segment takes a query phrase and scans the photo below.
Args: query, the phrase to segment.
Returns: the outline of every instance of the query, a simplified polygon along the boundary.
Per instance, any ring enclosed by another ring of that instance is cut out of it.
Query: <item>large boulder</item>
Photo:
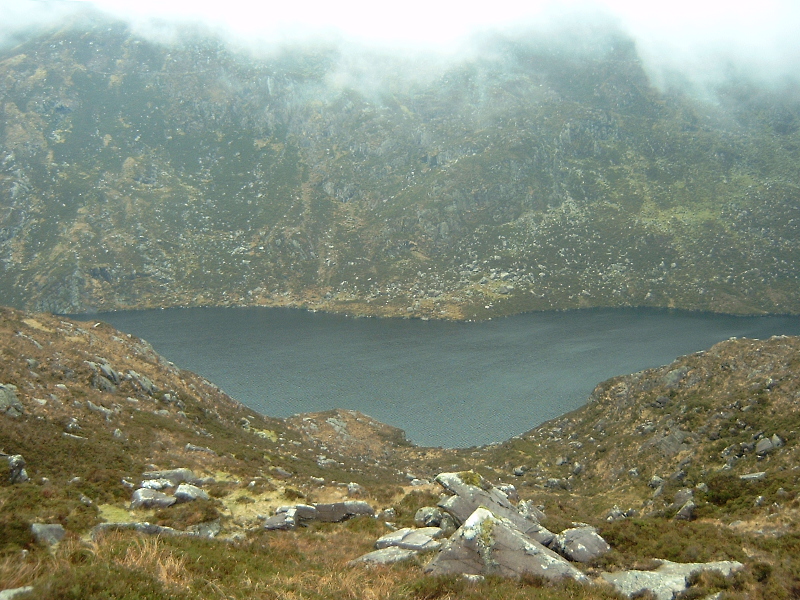
[[[374,510],[370,505],[363,501],[347,501],[327,504],[315,504],[314,506],[317,512],[317,520],[324,522],[340,522],[356,516],[375,516]]]
[[[562,557],[524,534],[510,520],[496,516],[486,508],[478,508],[445,544],[439,553],[425,568],[425,572],[434,575],[462,574],[473,575],[496,575],[506,577],[519,577],[525,574],[533,574],[549,579],[568,577],[582,582],[587,581],[586,576]]]
[[[588,563],[605,554],[611,550],[610,546],[599,534],[595,528],[586,526],[568,529],[555,536],[549,547],[569,560],[584,563]]]
[[[495,515],[509,520],[521,531],[527,536],[540,543],[546,545],[552,541],[554,534],[545,528],[536,521],[531,513],[526,517],[515,507],[511,503],[505,493],[493,486],[478,474],[471,471],[463,473],[441,473],[435,479],[440,485],[453,494],[439,502],[438,506],[451,515],[459,526],[463,523],[480,507],[485,507]]]
[[[676,563],[663,559],[660,566],[654,571],[644,571],[634,570],[611,573],[602,573],[602,578],[613,585],[620,593],[630,598],[637,597],[650,591],[658,600],[670,600],[688,588],[688,578],[694,574],[703,571],[716,571],[726,576],[743,567],[741,563],[734,561],[721,561],[706,563]]]
[[[200,499],[205,500],[209,500],[210,498],[209,494],[204,490],[193,485],[184,483],[179,485],[173,494],[177,502],[189,502]]]
[[[146,488],[139,488],[133,494],[130,509],[145,508],[166,508],[176,503],[177,499],[162,492]]]
[[[17,418],[25,412],[23,406],[16,395],[16,387],[8,384],[0,384],[0,415],[4,415]]]

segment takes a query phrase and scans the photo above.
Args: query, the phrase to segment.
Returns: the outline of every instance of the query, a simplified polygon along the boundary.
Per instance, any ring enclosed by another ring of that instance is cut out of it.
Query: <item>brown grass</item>
[[[125,551],[124,556],[115,560],[116,563],[123,567],[145,571],[151,574],[168,588],[187,589],[191,586],[191,580],[187,575],[185,568],[186,564],[186,556],[176,555],[176,550],[164,546],[159,537],[135,538]]]
[[[39,552],[26,555],[22,560],[17,556],[7,556],[0,560],[0,589],[10,589],[29,585],[38,578],[55,569],[56,559],[51,555]]]

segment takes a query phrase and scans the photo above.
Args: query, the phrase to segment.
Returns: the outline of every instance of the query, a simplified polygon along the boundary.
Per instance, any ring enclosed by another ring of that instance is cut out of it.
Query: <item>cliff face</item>
[[[731,81],[711,104],[651,86],[632,44],[619,34],[599,31],[568,50],[562,39],[493,37],[477,40],[473,57],[410,76],[418,62],[384,55],[357,64],[347,47],[293,47],[258,55],[235,50],[215,39],[191,33],[167,46],[137,38],[120,24],[100,21],[51,33],[4,52],[0,59],[0,303],[51,311],[190,305],[295,305],[357,313],[476,319],[528,310],[593,306],[666,306],[732,312],[797,312],[800,308],[798,285],[798,103],[792,93],[760,92],[742,81]]]

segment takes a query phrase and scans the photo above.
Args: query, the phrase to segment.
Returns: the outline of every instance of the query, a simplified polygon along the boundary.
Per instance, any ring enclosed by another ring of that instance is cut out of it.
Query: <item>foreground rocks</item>
[[[611,548],[593,526],[581,525],[553,534],[539,524],[538,519],[544,516],[541,510],[524,501],[514,506],[507,492],[494,486],[473,471],[460,473],[441,473],[435,480],[451,494],[438,503],[438,507],[425,507],[418,510],[414,521],[419,525],[445,521],[448,516],[460,526],[444,543],[439,539],[445,534],[441,527],[404,528],[385,535],[376,542],[376,550],[351,561],[351,565],[379,565],[414,559],[424,552],[436,552],[424,568],[424,572],[430,575],[461,575],[468,578],[491,576],[514,578],[531,575],[550,580],[566,578],[586,584],[591,580],[580,568],[609,552]],[[601,574],[599,580],[611,585],[620,593],[630,598],[650,593],[660,600],[670,600],[688,588],[689,578],[697,572],[713,570],[727,576],[743,566],[739,563],[730,561],[682,564],[660,559],[658,568],[652,572],[635,570]]]
[[[570,530],[559,537],[542,526],[537,520],[544,513],[524,502],[519,508],[512,503],[506,490],[495,487],[475,472],[460,473],[441,473],[435,480],[450,494],[439,502],[438,507],[420,508],[415,516],[416,524],[439,523],[445,525],[451,522],[459,527],[444,544],[438,540],[446,531],[441,527],[405,528],[383,536],[376,543],[377,550],[358,559],[353,563],[385,564],[410,558],[420,552],[439,551],[425,567],[425,572],[433,575],[454,574],[469,576],[499,575],[505,577],[519,577],[527,573],[550,579],[567,577],[581,582],[587,580],[586,576],[566,558],[546,545],[560,539],[558,547],[586,561],[601,555],[611,548],[592,528]],[[393,552],[381,552],[395,547]]]
[[[540,514],[531,513],[526,517],[512,504],[505,492],[493,486],[479,475],[473,472],[466,473],[441,473],[434,480],[452,495],[439,502],[438,506],[450,515],[455,521],[457,525],[461,525],[480,507],[485,507],[496,516],[509,520],[524,534],[545,545],[552,541],[554,534],[539,524],[537,518]]]
[[[610,583],[621,593],[630,598],[637,597],[650,591],[658,600],[670,600],[688,588],[688,580],[693,574],[704,571],[716,571],[726,576],[743,567],[741,563],[734,561],[722,561],[706,563],[676,563],[662,559],[660,567],[653,571],[632,570],[613,573],[605,573],[601,575],[602,579]]]
[[[549,579],[567,577],[580,581],[587,581],[586,576],[567,561],[535,540],[528,537],[509,520],[498,517],[486,508],[478,508],[473,513],[450,539],[435,558],[425,567],[425,572],[434,575],[464,574],[469,575],[497,575],[505,577],[519,577],[525,574],[533,574]]]

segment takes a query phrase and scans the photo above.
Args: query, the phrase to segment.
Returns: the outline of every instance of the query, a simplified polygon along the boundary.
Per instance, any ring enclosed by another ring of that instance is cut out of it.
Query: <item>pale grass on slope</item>
[[[115,560],[117,564],[127,568],[145,571],[151,573],[163,584],[168,588],[189,589],[192,580],[187,576],[186,565],[186,557],[177,555],[174,550],[164,547],[159,537],[137,538],[127,547],[124,556]]]

